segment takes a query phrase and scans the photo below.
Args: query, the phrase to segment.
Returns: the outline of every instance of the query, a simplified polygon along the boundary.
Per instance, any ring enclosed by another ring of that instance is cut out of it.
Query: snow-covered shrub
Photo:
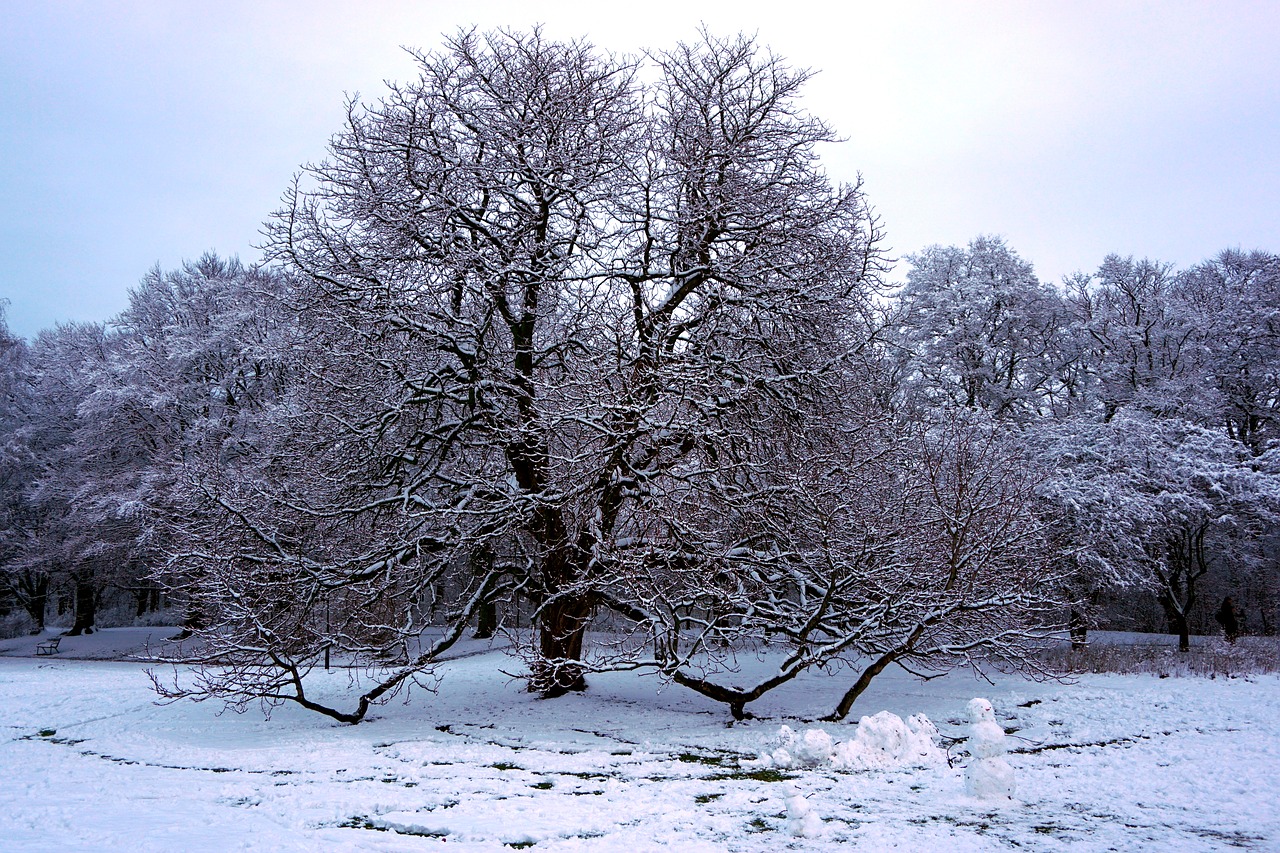
[[[178,607],[152,611],[136,617],[132,621],[132,625],[139,627],[177,626],[183,624],[185,615]]]
[[[170,620],[177,619],[178,621],[157,622],[152,620],[158,615],[152,611],[139,616],[137,612],[137,602],[133,595],[109,589],[103,596],[96,610],[94,624],[95,628],[109,628],[164,624],[169,625],[181,624],[182,613],[171,613],[165,614]]]
[[[9,639],[30,634],[33,626],[31,618],[24,611],[17,610],[0,617],[0,639]]]

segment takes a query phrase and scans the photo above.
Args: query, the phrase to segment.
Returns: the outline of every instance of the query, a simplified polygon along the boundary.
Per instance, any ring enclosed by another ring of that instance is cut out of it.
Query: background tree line
[[[748,703],[813,666],[852,669],[832,716],[842,717],[878,672],[893,664],[924,674],[963,664],[1038,668],[1037,645],[1056,630],[1092,626],[1207,632],[1219,600],[1231,593],[1254,631],[1273,633],[1280,613],[1276,536],[1280,257],[1232,250],[1188,269],[1116,256],[1053,287],[997,237],[907,256],[905,280],[895,280],[879,223],[859,185],[831,184],[814,151],[835,134],[796,98],[807,76],[745,38],[700,40],[632,59],[533,33],[460,33],[436,52],[417,55],[421,75],[371,104],[353,103],[325,161],[302,171],[267,224],[260,265],[208,256],[174,271],[150,271],[112,322],[58,326],[26,342],[0,329],[0,608],[39,631],[55,613],[90,631],[105,604],[117,619],[176,608],[193,640],[180,655],[198,674],[161,690],[234,702],[291,700],[348,722],[423,673],[463,632],[520,628],[531,688],[549,696],[585,688],[590,672],[645,667],[745,714]],[[349,710],[312,700],[305,675],[331,654],[372,674]],[[743,684],[733,656],[767,645],[785,652],[776,675]]]

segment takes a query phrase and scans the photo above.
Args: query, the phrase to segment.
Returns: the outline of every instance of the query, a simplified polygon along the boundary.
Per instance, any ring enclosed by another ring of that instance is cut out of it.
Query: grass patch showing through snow
[[[785,781],[796,778],[795,774],[784,773],[771,768],[752,770],[745,770],[715,774],[705,777],[708,781],[745,780],[750,780],[769,783]]]
[[[381,832],[390,832],[397,835],[406,835],[418,837],[441,838],[447,838],[448,832],[436,832],[388,826],[375,822],[366,816],[355,816],[337,825],[340,828],[347,828]]]

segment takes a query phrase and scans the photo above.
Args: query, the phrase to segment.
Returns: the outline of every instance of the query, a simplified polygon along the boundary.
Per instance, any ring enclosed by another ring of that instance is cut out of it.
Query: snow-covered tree
[[[1268,253],[1231,250],[1181,273],[1176,281],[1179,310],[1197,327],[1201,352],[1198,358],[1205,383],[1216,393],[1200,415],[1206,425],[1223,428],[1229,436],[1247,446],[1255,456],[1265,452],[1278,435],[1280,416],[1280,257]]]
[[[263,411],[279,396],[286,381],[288,350],[277,331],[285,320],[274,298],[281,294],[283,282],[278,275],[209,254],[174,271],[152,270],[130,294],[130,305],[111,324],[114,342],[109,355],[92,376],[92,389],[78,409],[84,427],[77,436],[79,454],[94,471],[89,493],[101,517],[129,518],[135,532],[129,557],[140,609],[158,593],[157,579],[173,585],[183,576],[163,571],[172,554],[183,547],[187,537],[180,524],[190,513],[192,487],[203,475],[200,465],[234,457],[250,442]],[[200,615],[192,610],[187,619],[199,621]]]
[[[740,716],[746,703],[811,666],[873,658],[838,707],[839,716],[887,665],[932,671],[985,656],[1022,664],[1054,604],[1033,498],[1034,477],[1002,432],[972,413],[913,429],[891,411],[879,334],[879,231],[859,187],[829,184],[814,151],[834,134],[797,104],[806,76],[745,38],[701,40],[634,60],[603,55],[587,44],[553,42],[537,32],[459,33],[439,53],[417,54],[420,76],[370,105],[352,104],[327,160],[304,171],[267,228],[267,252],[295,275],[284,301],[295,317],[289,385],[239,454],[202,467],[183,562],[199,567],[184,588],[211,617],[201,636],[214,666],[168,694],[296,702],[350,722],[424,671],[492,601],[517,592],[535,608],[530,687],[550,697],[584,687],[587,672],[645,666],[728,704]],[[349,713],[311,701],[303,679],[329,649],[369,666],[374,680]],[[777,678],[749,687],[726,685],[727,650],[756,642],[783,643],[791,654]],[[1032,370],[1048,358],[1019,343],[1014,370],[1022,397],[1057,393]],[[587,647],[586,628],[598,616],[623,629],[614,642]],[[431,609],[447,622],[441,635],[423,648],[417,641]],[[1042,295],[1033,279],[996,291],[1032,301]]]
[[[899,313],[896,340],[902,387],[908,399],[927,408],[961,408],[983,411],[995,419],[1023,422],[1038,416],[1069,412],[1082,392],[1078,381],[1081,350],[1073,341],[1068,316],[1059,293],[1038,281],[1032,267],[997,237],[978,237],[965,248],[933,246],[907,258],[912,266],[897,299]]]
[[[14,601],[28,613],[36,632],[43,630],[50,578],[48,572],[26,560],[27,545],[35,524],[28,493],[36,474],[36,461],[32,454],[29,429],[33,403],[26,341],[10,334],[4,315],[5,304],[0,301],[0,589],[7,604]]]
[[[1063,425],[1046,447],[1043,458],[1056,469],[1043,491],[1060,510],[1059,521],[1085,574],[1096,582],[1126,586],[1144,583],[1155,591],[1168,617],[1171,632],[1179,635],[1181,649],[1189,648],[1189,615],[1197,601],[1201,582],[1216,563],[1230,559],[1233,546],[1248,547],[1260,528],[1274,523],[1280,483],[1266,468],[1254,464],[1246,447],[1221,433],[1179,418],[1157,417],[1127,407],[1105,422],[1074,422]]]
[[[1150,452],[1148,435],[1125,436],[1091,420],[1090,409],[1105,421],[1124,413],[1145,413],[1157,428],[1178,432],[1191,425],[1223,431],[1226,439],[1214,454],[1235,454],[1246,448],[1255,456],[1266,449],[1274,405],[1276,269],[1274,257],[1260,253],[1225,252],[1214,260],[1177,274],[1166,264],[1109,256],[1094,276],[1073,278],[1068,299],[1077,327],[1085,331],[1090,342],[1087,363],[1096,396],[1092,405],[1083,407],[1080,422],[1040,425],[1041,439],[1057,446],[1049,460],[1095,454],[1111,457],[1109,478],[1124,477],[1141,468]],[[1068,502],[1058,517],[1059,540],[1080,562],[1077,587],[1087,597],[1115,584],[1118,577],[1139,577],[1175,552],[1164,547],[1143,557],[1143,548],[1121,547],[1134,516],[1119,506],[1094,505],[1092,519]],[[1206,542],[1190,533],[1181,550],[1203,569],[1189,570],[1190,576],[1204,577],[1210,564],[1220,578],[1247,579],[1259,600],[1268,599],[1265,564],[1257,555],[1257,542],[1270,540],[1268,514],[1253,502],[1259,493],[1232,508],[1232,519],[1251,515],[1250,536],[1243,540],[1226,535],[1244,527],[1215,525]],[[1191,613],[1176,601],[1191,598],[1184,584],[1180,595],[1160,597],[1174,631]],[[1063,482],[1058,498],[1071,491]]]
[[[1158,415],[1173,415],[1192,418],[1209,405],[1200,373],[1204,330],[1186,310],[1177,293],[1177,279],[1171,266],[1146,259],[1139,261],[1110,254],[1093,277],[1076,277],[1071,292],[1072,311],[1092,342],[1088,359],[1099,384],[1098,392],[1104,417],[1109,419],[1124,406],[1134,406]]]
[[[24,503],[20,550],[10,567],[28,588],[32,615],[43,606],[41,600],[57,585],[71,590],[74,602],[73,635],[92,630],[96,622],[96,608],[104,589],[114,582],[122,548],[127,550],[131,535],[127,520],[116,516],[101,517],[91,495],[97,472],[76,446],[83,431],[94,432],[94,425],[85,421],[79,409],[91,391],[94,371],[104,362],[114,342],[103,326],[96,324],[66,324],[40,333],[30,346],[24,372],[29,387],[25,425],[18,438],[31,463],[22,497]]]
[[[833,134],[795,102],[806,76],[744,39],[702,41],[652,55],[642,85],[637,63],[601,54],[584,43],[556,43],[536,32],[460,33],[439,53],[418,55],[420,76],[371,106],[350,105],[348,127],[333,140],[330,158],[301,177],[268,229],[268,251],[300,274],[297,307],[319,349],[305,406],[325,429],[327,451],[307,457],[313,473],[299,493],[263,496],[240,480],[213,496],[243,549],[224,558],[222,586],[274,583],[243,615],[275,653],[266,618],[292,601],[290,631],[315,620],[306,609],[340,599],[343,621],[375,623],[394,639],[417,634],[416,608],[444,572],[467,589],[453,626],[501,589],[515,584],[535,606],[539,637],[532,662],[532,686],[550,696],[584,686],[586,625],[659,519],[655,495],[710,496],[771,464],[764,432],[790,422],[786,434],[799,435],[830,384],[841,384],[868,340],[861,321],[878,268],[877,229],[858,187],[831,187],[818,167],[814,148]],[[491,572],[475,575],[471,557],[480,548],[493,555]],[[397,683],[429,662],[429,653],[390,679]],[[690,540],[690,561],[708,557]],[[310,661],[327,640],[316,635]],[[302,534],[324,528],[323,541]]]

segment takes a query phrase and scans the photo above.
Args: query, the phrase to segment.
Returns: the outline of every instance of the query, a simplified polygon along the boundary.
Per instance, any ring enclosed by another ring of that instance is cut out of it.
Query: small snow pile
[[[854,739],[837,747],[832,763],[837,769],[856,770],[936,766],[945,764],[945,753],[937,746],[938,730],[924,714],[911,715],[906,721],[887,711],[883,711],[873,716],[860,718]]]
[[[810,768],[825,764],[830,760],[834,745],[831,737],[825,731],[812,728],[799,737],[789,726],[782,725],[768,746],[773,747],[760,755],[759,759],[747,762],[753,767],[786,769],[793,768]]]
[[[905,721],[887,710],[870,717],[862,717],[851,740],[836,744],[828,733],[820,729],[809,729],[801,737],[788,726],[782,726],[758,759],[744,762],[744,767],[785,769],[808,768],[826,765],[839,770],[863,770],[937,766],[945,763],[945,753],[937,746],[938,730],[923,714],[914,715]]]
[[[796,786],[791,784],[786,798],[787,828],[792,835],[805,838],[815,838],[821,834],[822,826],[822,820],[813,810],[812,806]]]
[[[973,758],[965,771],[966,791],[970,796],[983,799],[1011,799],[1015,791],[1014,769],[1001,757],[1006,753],[1005,732],[995,719],[993,707],[987,699],[975,698],[969,702],[968,707],[971,723],[969,737],[965,747]]]

